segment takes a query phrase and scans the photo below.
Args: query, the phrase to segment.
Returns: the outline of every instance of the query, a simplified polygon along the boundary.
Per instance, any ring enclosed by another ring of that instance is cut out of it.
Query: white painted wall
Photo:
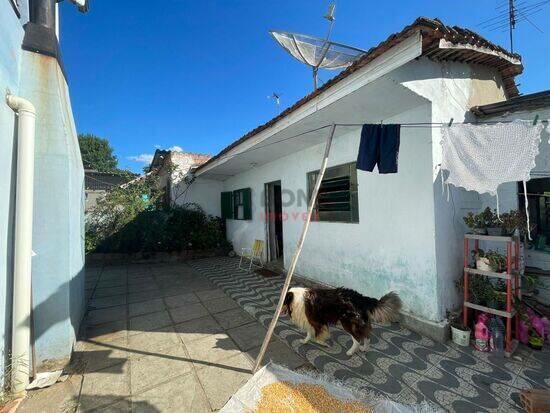
[[[433,122],[449,122],[452,117],[455,122],[470,121],[475,118],[470,111],[471,107],[505,100],[505,95],[500,76],[497,71],[484,66],[449,62],[437,63],[423,58],[406,65],[393,72],[390,76],[397,82],[432,102],[431,108]],[[467,229],[462,218],[470,211],[477,212],[491,203],[491,197],[449,186],[443,194],[439,165],[441,161],[441,129],[432,128],[432,172],[435,231],[435,244],[437,260],[437,268],[438,314],[440,319],[445,318],[447,310],[456,308],[460,302],[460,296],[454,282],[462,276],[463,258],[463,236]],[[510,199],[510,194],[504,189],[499,192],[502,198]]]
[[[428,129],[403,128],[401,139],[399,173],[387,175],[358,171],[359,223],[312,222],[297,268],[298,274],[336,286],[343,285],[377,298],[391,290],[399,291],[407,310],[424,318],[437,321],[435,249],[434,243],[433,200],[431,181],[431,137]],[[324,143],[255,168],[225,181],[225,191],[248,187],[252,188],[252,201],[253,221],[227,220],[228,236],[237,251],[244,247],[250,247],[255,239],[265,239],[263,192],[265,183],[280,179],[283,192],[283,211],[287,217],[283,225],[285,266],[288,266],[303,225],[303,215],[307,208],[306,203],[286,205],[290,194],[307,193],[306,173],[319,169],[324,149]],[[329,158],[329,167],[355,161],[360,139],[360,128],[335,139]],[[429,104],[384,121],[398,122],[429,121],[430,112]]]
[[[224,189],[224,182],[199,177],[188,187],[182,182],[179,184],[178,191],[181,195],[176,202],[177,205],[182,205],[186,203],[197,203],[207,214],[220,217],[221,213],[221,193]]]

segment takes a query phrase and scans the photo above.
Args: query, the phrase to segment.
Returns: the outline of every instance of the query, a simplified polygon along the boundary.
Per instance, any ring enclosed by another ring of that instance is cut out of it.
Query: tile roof
[[[235,147],[273,125],[353,73],[362,68],[376,58],[419,31],[422,33],[422,55],[437,61],[455,61],[473,64],[480,64],[497,68],[501,73],[505,91],[508,98],[518,96],[519,92],[514,79],[518,75],[523,71],[520,55],[512,53],[501,47],[487,40],[480,35],[467,29],[443,24],[439,19],[432,19],[420,17],[410,25],[405,27],[402,31],[392,34],[385,40],[369,50],[351,65],[313,92],[307,95],[266,123],[252,130],[225,148],[199,167],[198,170],[211,163]],[[441,48],[440,43],[441,38],[453,45],[464,45],[464,48]],[[519,64],[511,63],[516,60]]]

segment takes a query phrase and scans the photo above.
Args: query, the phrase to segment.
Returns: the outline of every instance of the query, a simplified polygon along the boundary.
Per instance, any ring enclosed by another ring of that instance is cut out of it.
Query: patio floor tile
[[[208,315],[208,311],[203,305],[199,303],[191,304],[182,307],[170,308],[169,310],[170,314],[174,321],[174,323],[180,323],[194,319],[203,317]]]
[[[241,350],[246,351],[261,345],[266,335],[267,331],[264,327],[259,324],[259,323],[255,321],[251,323],[243,325],[242,326],[227,330],[227,334],[235,341]]]
[[[160,353],[139,358],[131,359],[130,363],[131,379],[131,393],[135,394],[190,371],[192,367],[181,344],[178,344],[166,349]]]
[[[126,319],[107,323],[95,326],[85,326],[85,338],[92,339],[97,342],[106,342],[118,339],[127,336],[127,327],[128,323]]]
[[[128,343],[127,347],[128,351],[128,356],[131,358],[137,358],[156,353],[163,348],[181,344],[178,334],[175,332],[172,326],[168,326],[157,330],[131,335],[128,338]]]
[[[197,340],[207,337],[209,335],[223,332],[223,328],[210,316],[199,318],[175,325],[175,329],[183,341],[186,345],[191,342]]]
[[[252,375],[251,373],[252,363],[242,354],[238,354],[230,358],[223,360],[223,366],[208,366],[196,372],[213,409],[221,409],[234,393],[244,385]]]
[[[173,308],[183,306],[188,304],[199,303],[199,298],[193,293],[185,293],[181,294],[172,296],[164,297],[164,300],[168,308]]]
[[[201,339],[190,342],[186,345],[189,355],[197,369],[210,365],[224,364],[224,360],[225,360],[240,353],[239,349],[229,336],[221,333],[219,334],[213,334]]]
[[[209,313],[216,313],[222,312],[234,308],[238,308],[238,304],[232,299],[226,296],[226,297],[216,299],[207,301],[202,303],[208,308]]]
[[[214,289],[210,290],[198,291],[196,294],[203,303],[205,301],[227,297],[223,290],[219,289]]]
[[[143,332],[154,331],[172,324],[172,322],[167,312],[165,311],[159,311],[161,312],[152,313],[144,315],[134,317],[129,319],[129,335],[136,334]]]
[[[97,372],[85,374],[83,380],[81,390],[79,412],[91,411],[100,407],[114,404],[122,399],[126,398],[130,395],[129,374],[128,362]]]
[[[277,339],[271,341],[267,349],[261,365],[262,366],[266,365],[270,361],[277,364],[282,365],[292,370],[294,370],[306,364],[306,360],[300,356],[284,343]],[[261,345],[248,350],[246,353],[252,363],[255,363],[257,356],[258,356]]]
[[[126,294],[127,290],[127,289],[126,285],[123,285],[115,287],[96,288],[94,292],[93,297],[96,298],[108,297],[117,295]],[[100,283],[102,282],[101,280]]]
[[[192,373],[188,373],[168,381],[151,389],[132,396],[132,410],[136,413],[154,413],[190,412],[197,413],[210,412],[211,410],[200,384]]]
[[[95,325],[102,324],[114,321],[123,320],[127,318],[127,313],[125,304],[120,306],[118,306],[100,309],[89,311],[86,318],[87,325]]]
[[[229,310],[214,314],[214,317],[221,326],[226,329],[230,329],[236,327],[252,322],[254,319],[250,314],[240,308],[236,308]]]
[[[129,316],[132,317],[145,314],[161,311],[165,309],[164,301],[160,298],[151,300],[137,303],[133,303],[129,304]]]
[[[126,305],[126,295],[117,295],[115,296],[99,298],[95,298],[90,301],[88,305],[89,310],[99,309],[118,306],[122,305]]]

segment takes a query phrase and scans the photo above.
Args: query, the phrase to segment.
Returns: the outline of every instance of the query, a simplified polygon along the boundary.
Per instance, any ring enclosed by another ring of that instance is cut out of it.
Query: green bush
[[[224,221],[219,218],[207,215],[198,205],[192,204],[176,207],[167,207],[163,202],[163,192],[158,189],[158,181],[154,173],[123,188],[117,188],[106,196],[88,216],[86,230],[86,252],[117,253],[134,253],[179,252],[185,250],[224,249],[229,251],[232,247],[225,237]]]

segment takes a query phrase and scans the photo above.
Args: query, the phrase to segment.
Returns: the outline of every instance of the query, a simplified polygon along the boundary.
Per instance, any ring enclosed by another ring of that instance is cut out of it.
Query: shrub
[[[216,217],[208,216],[197,204],[188,204],[178,207],[166,207],[162,201],[163,192],[159,189],[157,175],[153,173],[124,187],[115,189],[99,202],[88,218],[86,233],[86,252],[131,253],[178,252],[189,249],[214,249],[219,248],[230,250],[232,246],[225,239],[224,221]]]

